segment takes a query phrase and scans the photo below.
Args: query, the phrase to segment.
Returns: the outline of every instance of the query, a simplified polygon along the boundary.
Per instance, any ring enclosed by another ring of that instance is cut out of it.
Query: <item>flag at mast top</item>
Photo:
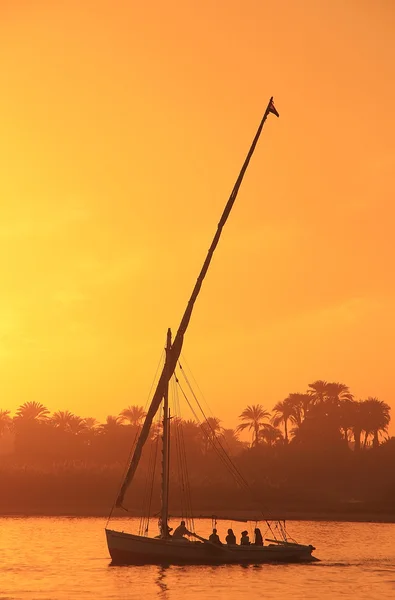
[[[270,100],[268,109],[270,113],[272,113],[278,117],[279,117],[279,114],[274,105],[273,98],[270,99]]]

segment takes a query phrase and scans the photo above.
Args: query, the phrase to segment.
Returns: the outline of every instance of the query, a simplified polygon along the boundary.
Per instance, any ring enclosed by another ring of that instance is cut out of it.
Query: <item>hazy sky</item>
[[[196,307],[184,347],[185,356],[213,412],[231,427],[245,405],[258,402],[270,409],[290,392],[304,391],[310,381],[322,379],[347,383],[358,399],[374,395],[394,406],[395,284],[394,280],[395,190],[395,13],[393,0],[146,0],[0,0],[0,168],[0,278],[0,348],[1,408],[13,409],[26,400],[38,400],[53,410],[66,408],[83,416],[115,414],[129,404],[145,404],[169,325],[175,331],[222,210],[271,94],[281,117],[270,116]]]

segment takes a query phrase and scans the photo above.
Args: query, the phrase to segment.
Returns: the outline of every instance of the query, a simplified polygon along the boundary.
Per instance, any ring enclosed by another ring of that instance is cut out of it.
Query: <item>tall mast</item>
[[[182,349],[183,341],[192,313],[194,305],[209,267],[213,255],[218,243],[224,226],[228,218],[235,201],[246,171],[269,113],[279,116],[273,104],[273,99],[271,97],[240,172],[218,224],[217,229],[199,275],[197,279],[171,348],[167,354],[165,363],[149,408],[131,461],[116,501],[116,506],[121,507],[127,489],[133,478],[140,460],[143,447],[148,437],[153,419],[165,394],[169,380],[173,374]]]
[[[169,487],[169,467],[170,433],[170,412],[168,398],[168,389],[170,376],[167,380],[167,384],[165,388],[163,410],[163,436],[162,459],[162,494],[161,517],[161,537],[166,538],[168,537],[168,509]],[[171,351],[171,331],[169,327],[167,332],[166,351],[166,358]],[[168,361],[166,361],[164,365],[168,365]]]

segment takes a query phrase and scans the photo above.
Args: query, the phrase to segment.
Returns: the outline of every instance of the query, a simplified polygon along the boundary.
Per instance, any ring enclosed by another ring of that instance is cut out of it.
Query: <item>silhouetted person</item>
[[[222,545],[222,543],[217,533],[217,529],[214,528],[211,535],[209,537],[209,541],[214,544],[218,545]]]
[[[193,533],[188,530],[187,531],[186,525],[184,520],[182,520],[179,526],[175,529],[173,534],[172,539],[183,539],[185,535],[193,535]]]
[[[229,545],[235,545],[236,543],[236,537],[232,529],[228,529],[228,534],[226,537],[226,543]]]
[[[241,535],[241,539],[240,544],[243,545],[250,545],[250,539],[249,541],[248,531],[244,530]]]
[[[259,546],[263,546],[263,538],[261,532],[259,528],[255,528],[254,532],[255,536],[255,538],[254,545]]]

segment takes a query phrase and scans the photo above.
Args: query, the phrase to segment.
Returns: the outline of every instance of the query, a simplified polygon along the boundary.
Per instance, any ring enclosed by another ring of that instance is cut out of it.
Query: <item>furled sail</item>
[[[173,374],[182,349],[183,341],[192,313],[194,305],[209,267],[213,255],[220,238],[223,228],[228,218],[235,201],[244,176],[269,113],[279,116],[273,104],[273,97],[269,102],[238,177],[229,198],[217,227],[216,232],[199,275],[196,282],[173,343],[170,349],[167,353],[165,363],[149,408],[132,458],[116,502],[117,507],[122,506],[125,494],[133,478],[140,460],[143,447],[148,437],[151,425],[165,393],[168,384]]]

